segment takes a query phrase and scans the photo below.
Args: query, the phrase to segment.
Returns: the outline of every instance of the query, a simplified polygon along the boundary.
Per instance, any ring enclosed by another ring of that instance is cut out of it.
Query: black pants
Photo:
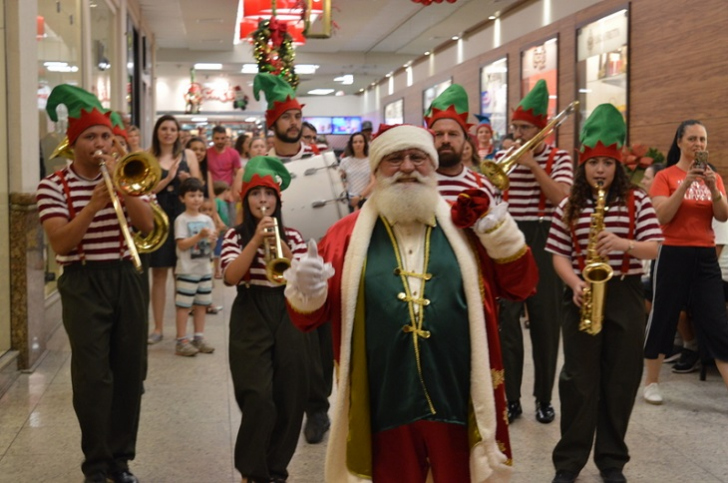
[[[544,250],[551,222],[545,221],[519,221],[518,225],[524,234],[527,242],[532,251],[539,270],[539,280],[536,294],[525,301],[528,312],[535,380],[533,394],[537,400],[550,403],[556,372],[560,330],[560,302],[563,289],[563,285],[553,268],[552,255]],[[524,302],[514,302],[502,300],[500,306],[500,335],[503,355],[506,395],[508,401],[520,400],[524,360],[523,334],[520,322],[520,315],[523,309]]]
[[[320,412],[328,412],[330,404],[328,399],[332,391],[333,367],[333,352],[331,328],[330,321],[308,334],[310,343],[310,370],[311,368],[309,400],[306,409],[306,413],[309,418],[312,414]]]
[[[721,272],[717,260],[716,250],[712,247],[684,247],[663,245],[660,249],[655,270],[654,300],[648,322],[644,353],[646,359],[656,359],[659,354],[667,354],[671,350],[680,312],[686,308],[691,315],[694,327],[702,348],[704,348],[708,356],[723,361],[728,361],[728,319],[726,311]]]
[[[229,359],[236,400],[242,412],[242,419],[235,446],[235,466],[244,477],[265,480],[275,477],[284,478],[288,477],[287,466],[295,452],[308,395],[308,344],[307,335],[297,329],[289,319],[284,302],[283,288],[250,287],[238,286],[238,294],[232,307],[230,325]]]
[[[129,262],[90,262],[85,265],[79,263],[66,267],[58,282],[58,289],[61,296],[63,322],[68,335],[72,352],[71,372],[73,391],[73,404],[80,425],[82,436],[81,444],[85,459],[81,468],[85,475],[118,471],[128,469],[128,461],[134,459],[139,417],[146,352],[146,318],[141,278]]]
[[[586,465],[593,444],[595,463],[600,470],[623,467],[629,460],[628,449],[624,440],[642,374],[642,349],[644,334],[644,298],[640,275],[631,275],[622,280],[616,276],[607,283],[603,327],[602,331],[594,336],[579,330],[580,310],[572,301],[573,293],[570,288],[564,289],[563,304],[564,320],[563,324],[564,364],[559,379],[559,390],[561,405],[561,438],[553,452],[553,460],[556,470],[565,470],[577,473]]]

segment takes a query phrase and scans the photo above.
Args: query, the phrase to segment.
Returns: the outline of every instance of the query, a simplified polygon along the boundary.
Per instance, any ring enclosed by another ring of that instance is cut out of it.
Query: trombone
[[[123,156],[117,164],[112,179],[104,160],[100,158],[100,170],[110,196],[114,210],[117,216],[122,234],[129,250],[135,270],[142,272],[142,266],[139,253],[146,253],[159,247],[166,240],[169,222],[167,216],[155,202],[151,204],[154,217],[154,230],[146,237],[139,234],[132,235],[115,188],[129,196],[139,196],[150,193],[161,178],[161,169],[156,159],[148,153],[142,152],[129,153],[114,139],[115,146]],[[61,157],[69,159],[74,159],[73,147],[69,146],[67,136],[56,148],[50,158]],[[101,150],[95,152],[94,156],[98,158],[104,154]]]
[[[273,233],[276,239],[272,242],[268,236],[264,240],[264,258],[266,265],[266,276],[270,282],[282,285],[286,283],[283,273],[290,267],[290,261],[284,257],[281,244],[281,239],[278,227],[278,222],[277,217],[273,216],[274,227],[266,230],[266,233]],[[268,206],[262,206],[260,209],[265,217]]]
[[[509,176],[516,166],[519,159],[527,152],[532,150],[537,146],[566,120],[571,114],[575,112],[579,105],[579,101],[573,101],[569,106],[558,114],[539,132],[531,139],[519,147],[510,149],[502,159],[497,162],[491,160],[487,160],[481,163],[481,171],[491,182],[495,187],[501,191],[506,191],[509,187]]]

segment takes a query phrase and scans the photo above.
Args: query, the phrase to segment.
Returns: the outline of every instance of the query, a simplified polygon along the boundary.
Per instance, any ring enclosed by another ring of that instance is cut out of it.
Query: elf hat
[[[486,115],[482,115],[474,114],[475,117],[479,120],[479,124],[476,128],[476,133],[482,127],[487,127],[490,132],[492,136],[493,132],[490,117]]]
[[[373,137],[369,147],[369,157],[371,172],[375,171],[384,157],[390,154],[408,149],[419,149],[428,154],[433,163],[434,167],[437,168],[439,159],[437,151],[434,146],[434,136],[432,132],[422,127],[404,124],[394,125],[388,125],[380,124],[379,130]]]
[[[289,186],[291,179],[290,173],[279,159],[275,157],[265,156],[256,156],[249,160],[244,169],[241,196],[244,200],[249,190],[262,186],[275,190],[279,198],[281,192]]]
[[[512,115],[512,122],[517,120],[527,122],[541,129],[545,127],[547,123],[548,117],[547,111],[548,107],[549,95],[546,80],[540,79],[533,88],[520,102]]]
[[[59,122],[56,109],[59,104],[65,105],[68,111],[68,127],[66,133],[68,140],[69,146],[73,146],[79,135],[88,128],[97,125],[102,125],[112,129],[112,124],[109,117],[110,113],[103,108],[96,96],[81,88],[67,84],[60,84],[53,89],[47,101],[46,111],[53,122]]]
[[[283,113],[289,110],[302,110],[305,104],[300,104],[295,97],[295,92],[291,86],[283,79],[277,76],[266,73],[258,73],[254,79],[253,92],[256,100],[260,100],[259,91],[264,91],[268,107],[266,111],[266,123],[269,129]]]
[[[128,136],[120,114],[115,111],[110,114],[110,118],[112,125],[112,130],[115,135],[122,136],[128,144]]]
[[[461,85],[456,84],[452,84],[433,100],[425,116],[425,122],[428,128],[432,129],[433,124],[440,119],[449,119],[456,120],[466,133],[472,125],[467,123],[468,113],[468,98],[467,93]]]
[[[626,135],[626,126],[622,114],[611,104],[599,104],[586,121],[580,134],[580,140],[581,146],[579,160],[579,165],[591,158],[600,156],[609,157],[621,162],[622,158],[621,149],[624,143]]]

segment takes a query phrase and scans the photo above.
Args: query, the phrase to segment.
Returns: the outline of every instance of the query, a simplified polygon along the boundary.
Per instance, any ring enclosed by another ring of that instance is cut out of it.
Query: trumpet
[[[566,120],[571,114],[575,112],[579,105],[579,101],[573,101],[569,106],[558,114],[539,132],[531,139],[519,147],[510,149],[503,158],[497,162],[491,160],[487,160],[481,163],[481,172],[490,180],[493,185],[501,191],[506,191],[509,187],[509,176],[516,166],[519,159],[527,152],[532,150],[537,146]]]
[[[290,262],[287,258],[283,257],[283,254],[277,218],[273,217],[274,227],[265,230],[268,234],[272,233],[276,236],[273,242],[269,237],[265,237],[264,242],[264,259],[266,263],[266,277],[273,283],[281,285],[286,283],[283,273],[290,267]],[[262,205],[261,210],[265,217],[268,207]]]

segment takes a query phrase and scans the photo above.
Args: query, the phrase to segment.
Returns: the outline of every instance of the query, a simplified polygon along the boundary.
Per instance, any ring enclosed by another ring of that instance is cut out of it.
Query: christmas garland
[[[258,24],[258,29],[252,33],[254,41],[254,56],[258,64],[258,71],[262,73],[268,73],[279,76],[286,80],[295,91],[299,83],[299,77],[296,73],[294,65],[295,52],[291,36],[287,31],[287,23],[272,17],[268,19],[261,19]]]

